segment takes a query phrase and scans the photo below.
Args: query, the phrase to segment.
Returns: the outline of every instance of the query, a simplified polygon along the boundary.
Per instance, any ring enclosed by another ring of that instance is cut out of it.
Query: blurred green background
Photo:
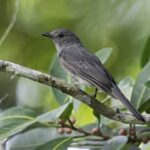
[[[95,52],[102,48],[109,47],[113,48],[113,53],[106,65],[114,76],[117,82],[129,75],[136,78],[140,70],[140,59],[146,42],[150,32],[150,0],[99,0],[76,0],[72,1],[68,0],[29,0],[31,1],[23,0],[0,0],[0,40],[3,36],[7,28],[12,22],[12,18],[16,18],[11,30],[5,39],[0,45],[0,59],[11,61],[43,72],[48,73],[51,63],[56,53],[54,45],[51,41],[41,36],[42,32],[50,31],[56,28],[62,27],[70,29],[78,35],[86,48],[90,49],[91,51]],[[46,86],[24,79],[13,78],[9,75],[0,72],[0,91],[1,109],[3,109],[17,104],[18,105],[25,106],[36,110],[39,112],[45,111],[59,106],[59,102],[54,97],[51,90]],[[81,114],[82,109],[80,109],[76,115]],[[91,112],[90,108],[87,112]]]

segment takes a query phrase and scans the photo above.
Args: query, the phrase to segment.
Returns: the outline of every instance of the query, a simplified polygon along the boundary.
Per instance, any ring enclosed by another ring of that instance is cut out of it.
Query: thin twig
[[[66,127],[71,129],[80,133],[82,133],[86,136],[92,135],[92,134],[82,129],[78,128],[77,128],[71,123],[69,119],[68,118],[69,125],[63,122],[59,122],[59,125],[60,123],[62,127]]]

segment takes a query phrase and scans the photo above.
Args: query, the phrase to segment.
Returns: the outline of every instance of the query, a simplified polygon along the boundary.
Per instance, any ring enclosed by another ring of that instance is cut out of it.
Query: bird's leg
[[[98,89],[97,90],[97,86],[95,89],[95,93],[94,93],[93,97],[96,98]]]
[[[118,107],[116,110],[117,113],[120,113],[120,109]]]
[[[135,142],[137,137],[136,136],[136,128],[134,124],[130,124],[129,129],[129,139],[131,142]]]

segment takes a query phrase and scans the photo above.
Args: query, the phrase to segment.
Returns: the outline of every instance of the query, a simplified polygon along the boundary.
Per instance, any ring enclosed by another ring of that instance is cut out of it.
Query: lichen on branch
[[[120,122],[131,124],[143,124],[150,123],[150,115],[144,115],[146,122],[141,122],[143,121],[138,120],[130,113],[117,112],[110,108],[105,105],[99,101],[97,100],[92,96],[78,88],[77,86],[71,85],[65,82],[65,81],[52,76],[35,70],[19,65],[14,63],[2,60],[0,60],[0,70],[1,72],[5,72],[11,74],[15,76],[23,77],[52,87],[58,89],[67,94],[75,98],[84,103],[90,107],[99,114],[101,114],[106,117]]]

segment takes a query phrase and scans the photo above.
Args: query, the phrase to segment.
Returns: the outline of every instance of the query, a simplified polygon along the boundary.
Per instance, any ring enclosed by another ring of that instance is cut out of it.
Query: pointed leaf
[[[77,123],[79,127],[80,126],[86,125],[92,122],[95,122],[96,119],[94,115],[93,114],[93,109],[92,109],[83,103],[81,103],[78,109],[78,110],[75,111],[74,117],[77,118],[79,119],[77,120],[81,120]],[[89,117],[86,117],[87,116]]]
[[[97,52],[96,53],[97,57],[101,60],[102,64],[105,64],[108,59],[112,53],[113,52],[112,48],[104,48],[102,49]]]
[[[140,108],[140,106],[147,102],[150,98],[150,88],[146,86],[145,85],[146,82],[150,80],[150,60],[145,66],[139,75],[135,83],[132,94],[131,99],[131,101],[136,108]]]
[[[148,99],[145,103],[140,106],[139,111],[143,112],[144,111],[148,113],[150,113],[150,99]]]
[[[64,80],[67,81],[68,77],[68,75],[67,74],[61,66],[58,60],[57,56],[55,56],[51,65],[50,66],[50,71],[49,71],[51,75],[52,75],[59,78]],[[67,95],[58,90],[54,88],[51,88],[53,92],[55,97],[56,97],[57,102],[61,105],[64,104],[64,100],[66,99]]]
[[[102,149],[103,150],[119,150],[127,143],[128,139],[126,136],[118,136],[114,137],[106,142],[106,143]]]
[[[3,118],[5,116],[22,115],[24,116],[25,114],[25,116],[36,117],[36,113],[33,111],[32,110],[19,107],[13,107],[11,108],[10,108],[6,110],[1,113],[0,114],[0,119],[2,117]]]
[[[72,133],[74,134],[69,135],[65,134],[61,135],[59,134],[56,128],[50,127],[52,128],[36,128],[23,133],[21,133],[11,138],[7,141],[5,145],[7,150],[35,150],[39,149],[42,150],[46,150],[47,146],[49,146],[51,147],[47,149],[49,150],[60,150],[56,148],[63,148],[63,147],[65,143],[67,147],[69,145],[71,141],[71,137],[75,136],[76,134]],[[56,149],[51,149],[54,148]],[[51,144],[53,145],[50,145]],[[57,145],[54,145],[55,144]]]
[[[150,88],[150,81],[146,81],[148,82],[145,82],[145,86],[149,88]]]
[[[147,40],[146,44],[144,48],[141,60],[141,65],[143,68],[148,61],[149,61],[150,57],[150,35]]]
[[[124,95],[129,99],[131,98],[131,96],[133,88],[133,79],[130,77],[128,76],[126,77],[118,83],[118,86],[121,90]],[[124,105],[122,105],[122,103],[120,101],[116,100],[113,99],[115,98],[110,98],[112,99],[111,104],[113,108],[116,108],[123,109],[121,108],[125,109]]]
[[[11,136],[17,133],[22,131],[28,127],[36,122],[35,120],[35,116],[34,112],[31,111],[27,109],[23,109],[19,108],[15,107],[17,108],[12,108],[5,111],[0,114],[0,138],[1,140]]]
[[[49,150],[47,149],[54,150],[67,150],[71,143],[72,143],[72,139],[74,138],[68,137],[70,138],[66,137],[61,137],[63,138],[59,138],[55,140],[49,142],[45,144],[44,144],[35,150]]]
[[[54,110],[41,115],[42,116],[37,117],[37,120],[40,122],[53,122],[60,118],[61,119],[68,119],[70,117],[73,107],[73,103],[71,102],[69,102],[64,105]]]

